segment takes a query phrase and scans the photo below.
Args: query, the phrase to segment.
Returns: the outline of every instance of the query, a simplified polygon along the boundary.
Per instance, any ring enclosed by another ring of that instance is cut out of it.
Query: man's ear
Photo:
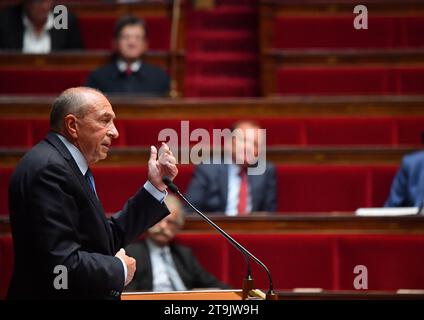
[[[74,139],[78,138],[78,129],[77,120],[76,116],[72,114],[68,114],[64,119],[64,132]]]

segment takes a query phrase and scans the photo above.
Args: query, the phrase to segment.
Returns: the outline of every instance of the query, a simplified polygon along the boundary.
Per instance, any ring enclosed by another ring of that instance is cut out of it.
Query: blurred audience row
[[[260,175],[246,175],[247,162],[243,165],[227,164],[198,166],[187,192],[187,197],[204,212],[224,212],[228,215],[234,215],[261,211],[276,212],[276,179],[274,166],[267,162],[265,172]],[[147,28],[143,20],[132,16],[122,16],[116,23],[114,35],[114,49],[110,63],[95,70],[87,77],[86,85],[97,89],[107,94],[119,94],[158,97],[168,96],[170,89],[170,78],[164,70],[144,62],[142,58],[148,47],[146,36]],[[18,4],[5,9],[0,14],[0,50],[19,50],[25,53],[43,54],[62,50],[83,49],[83,43],[76,17],[68,11],[67,29],[55,28],[53,10],[55,2],[51,0],[23,0]],[[386,206],[421,206],[424,199],[424,181],[421,177],[424,173],[424,153],[421,152],[406,156],[398,173],[395,178]],[[248,122],[241,122],[236,127],[243,130],[251,128],[258,130],[259,125]],[[257,153],[259,142],[258,138],[250,143]]]
[[[146,37],[146,26],[144,20],[131,16],[122,16],[116,23],[114,34],[114,50],[112,54],[110,63],[95,70],[87,77],[86,86],[95,88],[107,94],[135,94],[139,96],[160,97],[165,97],[169,95],[170,87],[170,76],[160,68],[144,62],[141,58],[149,46]],[[83,43],[76,17],[68,11],[67,28],[63,29],[55,28],[53,10],[54,0],[24,0],[19,4],[4,10],[0,14],[0,50],[18,50],[24,53],[37,54],[46,54],[54,51],[83,49]]]

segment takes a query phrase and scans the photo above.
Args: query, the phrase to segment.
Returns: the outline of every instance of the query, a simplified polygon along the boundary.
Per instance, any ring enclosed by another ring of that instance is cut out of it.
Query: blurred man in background
[[[94,71],[89,75],[86,85],[90,87],[95,88],[109,94],[128,94],[155,97],[165,97],[169,96],[170,86],[170,80],[165,71],[155,66],[146,63],[141,59],[147,49],[146,28],[144,21],[135,17],[130,16],[126,16],[118,20],[114,33],[115,41],[115,57],[112,62]]]
[[[184,226],[184,216],[181,203],[175,196],[169,195],[165,198],[165,202],[171,213],[157,224],[148,230],[146,238],[130,245],[126,249],[127,254],[134,257],[137,261],[136,270],[133,280],[126,288],[126,290],[147,291],[175,291],[188,290],[196,288],[229,288],[226,284],[222,283],[204,269],[200,264],[189,248],[176,244],[172,242],[177,233]]]
[[[203,164],[198,166],[195,171],[186,193],[188,200],[201,211],[224,213],[229,216],[244,215],[254,212],[260,211],[269,212],[275,212],[277,207],[277,189],[275,167],[273,164],[267,162],[264,174],[254,175],[248,174],[248,170],[252,163],[249,163],[248,155],[253,154],[257,155],[260,147],[264,147],[259,130],[259,125],[251,121],[240,121],[234,125],[233,131],[239,129],[243,134],[241,138],[233,137],[231,150],[232,158],[231,164],[226,164],[222,162],[219,164]],[[247,130],[256,130],[253,139],[248,139]],[[236,143],[238,139],[244,139],[241,144]],[[243,159],[241,164],[236,158]],[[189,208],[185,210],[192,212]]]
[[[416,152],[405,156],[397,173],[392,184],[390,194],[385,204],[386,207],[418,207],[422,206],[424,199],[424,151]]]
[[[67,24],[66,28],[55,28],[54,23],[55,16],[53,12],[54,0],[23,0],[20,4],[6,9],[0,13],[0,49],[9,50],[19,50],[24,53],[43,54],[59,50],[83,49],[83,44],[78,25],[77,20],[72,14],[67,11]]]

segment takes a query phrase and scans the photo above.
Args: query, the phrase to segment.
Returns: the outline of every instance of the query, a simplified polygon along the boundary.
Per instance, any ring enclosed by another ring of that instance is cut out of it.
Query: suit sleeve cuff
[[[127,277],[128,273],[127,267],[123,259],[119,257],[117,257],[122,263],[124,270],[124,287],[127,281]]]
[[[160,191],[149,182],[151,181],[145,181],[147,182],[143,185],[147,192],[148,192],[161,203],[163,203],[164,200],[168,193],[166,190],[162,192],[163,191]]]

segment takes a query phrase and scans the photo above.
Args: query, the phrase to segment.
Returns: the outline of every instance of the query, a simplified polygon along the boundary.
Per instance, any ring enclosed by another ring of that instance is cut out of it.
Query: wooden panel
[[[88,52],[83,51],[79,52],[73,52],[53,53],[48,55],[36,54],[21,54],[17,52],[0,52],[0,67],[3,69],[12,69],[10,70],[21,69],[25,70],[29,68],[34,69],[94,69],[99,67],[107,63],[111,60],[111,53],[107,51],[94,51]],[[183,88],[185,72],[185,57],[183,51],[173,54],[168,51],[149,51],[144,54],[143,59],[148,63],[158,66],[167,71],[170,75],[175,77],[177,94],[181,96]],[[171,61],[175,62],[175,70],[172,70]]]
[[[111,97],[110,101],[118,118],[132,118],[136,117],[141,119],[158,118],[180,118],[184,119],[197,118],[259,117],[264,118],[303,116],[327,117],[340,115],[364,117],[373,116],[424,116],[424,96],[355,96],[337,97],[295,96],[293,97],[265,98],[202,99],[150,99],[130,97]],[[0,96],[0,117],[7,117],[40,118],[49,116],[53,96]]]
[[[301,214],[268,215],[244,217],[232,217],[212,215],[210,216],[212,220],[225,230],[231,233],[283,233],[292,234],[296,233],[301,234],[405,234],[424,234],[424,216],[386,217],[359,217],[350,212],[327,213],[318,214],[314,213],[313,215],[307,213]],[[186,223],[184,227],[184,232],[190,233],[203,232],[211,233],[216,232],[200,217],[191,216],[186,219]]]
[[[424,216],[382,217],[359,217],[350,212],[326,213],[318,214],[314,213],[274,215],[257,215],[245,217],[231,217],[219,215],[210,215],[210,218],[222,228],[230,233],[261,234],[273,234],[277,233],[282,234],[385,234],[408,235],[424,235]],[[209,224],[200,217],[194,216],[187,216],[184,229],[180,232],[185,234],[196,233],[217,233]],[[0,234],[10,233],[10,226],[8,217],[0,217]]]
[[[321,16],[325,15],[332,16],[339,14],[352,14],[354,4],[347,2],[338,2],[329,3],[324,1],[320,2],[305,2],[299,3],[299,1],[262,0],[260,0],[259,29],[259,44],[261,53],[271,49],[273,41],[273,27],[274,19],[279,16],[306,15],[317,16]],[[424,14],[424,3],[416,1],[399,1],[395,2],[379,1],[366,4],[369,12],[373,12],[373,14],[406,15],[410,14],[415,15],[420,14]]]
[[[335,66],[339,64],[361,64],[386,65],[391,63],[395,63],[405,65],[424,65],[424,49],[403,49],[361,50],[357,49],[335,50],[321,50],[317,49],[299,50],[289,50],[271,49],[264,52],[263,59],[270,59],[275,64],[279,66],[281,65],[302,66],[306,65]]]
[[[277,70],[282,67],[302,67],[306,66],[311,67],[330,67],[353,66],[359,66],[363,67],[370,66],[383,66],[387,67],[394,66],[408,66],[419,67],[424,65],[424,51],[420,49],[366,50],[289,50],[267,49],[262,52],[261,57],[261,93],[263,97],[268,97],[277,95],[276,83],[277,75]]]
[[[397,165],[405,155],[416,150],[416,148],[410,147],[397,147],[393,148],[389,147],[367,148],[328,148],[322,147],[318,148],[312,147],[269,147],[267,150],[267,160],[274,163],[289,164],[389,164]],[[106,159],[95,166],[128,165],[137,165],[148,162],[150,150],[146,147],[127,147],[112,147]],[[0,160],[1,166],[15,166],[27,150],[25,149],[12,149],[0,148]],[[179,154],[178,159],[182,158]]]
[[[348,291],[324,290],[316,292],[304,290],[305,291],[278,291],[277,294],[279,300],[424,300],[424,290],[394,291],[373,291],[369,290],[363,291],[362,290]]]

